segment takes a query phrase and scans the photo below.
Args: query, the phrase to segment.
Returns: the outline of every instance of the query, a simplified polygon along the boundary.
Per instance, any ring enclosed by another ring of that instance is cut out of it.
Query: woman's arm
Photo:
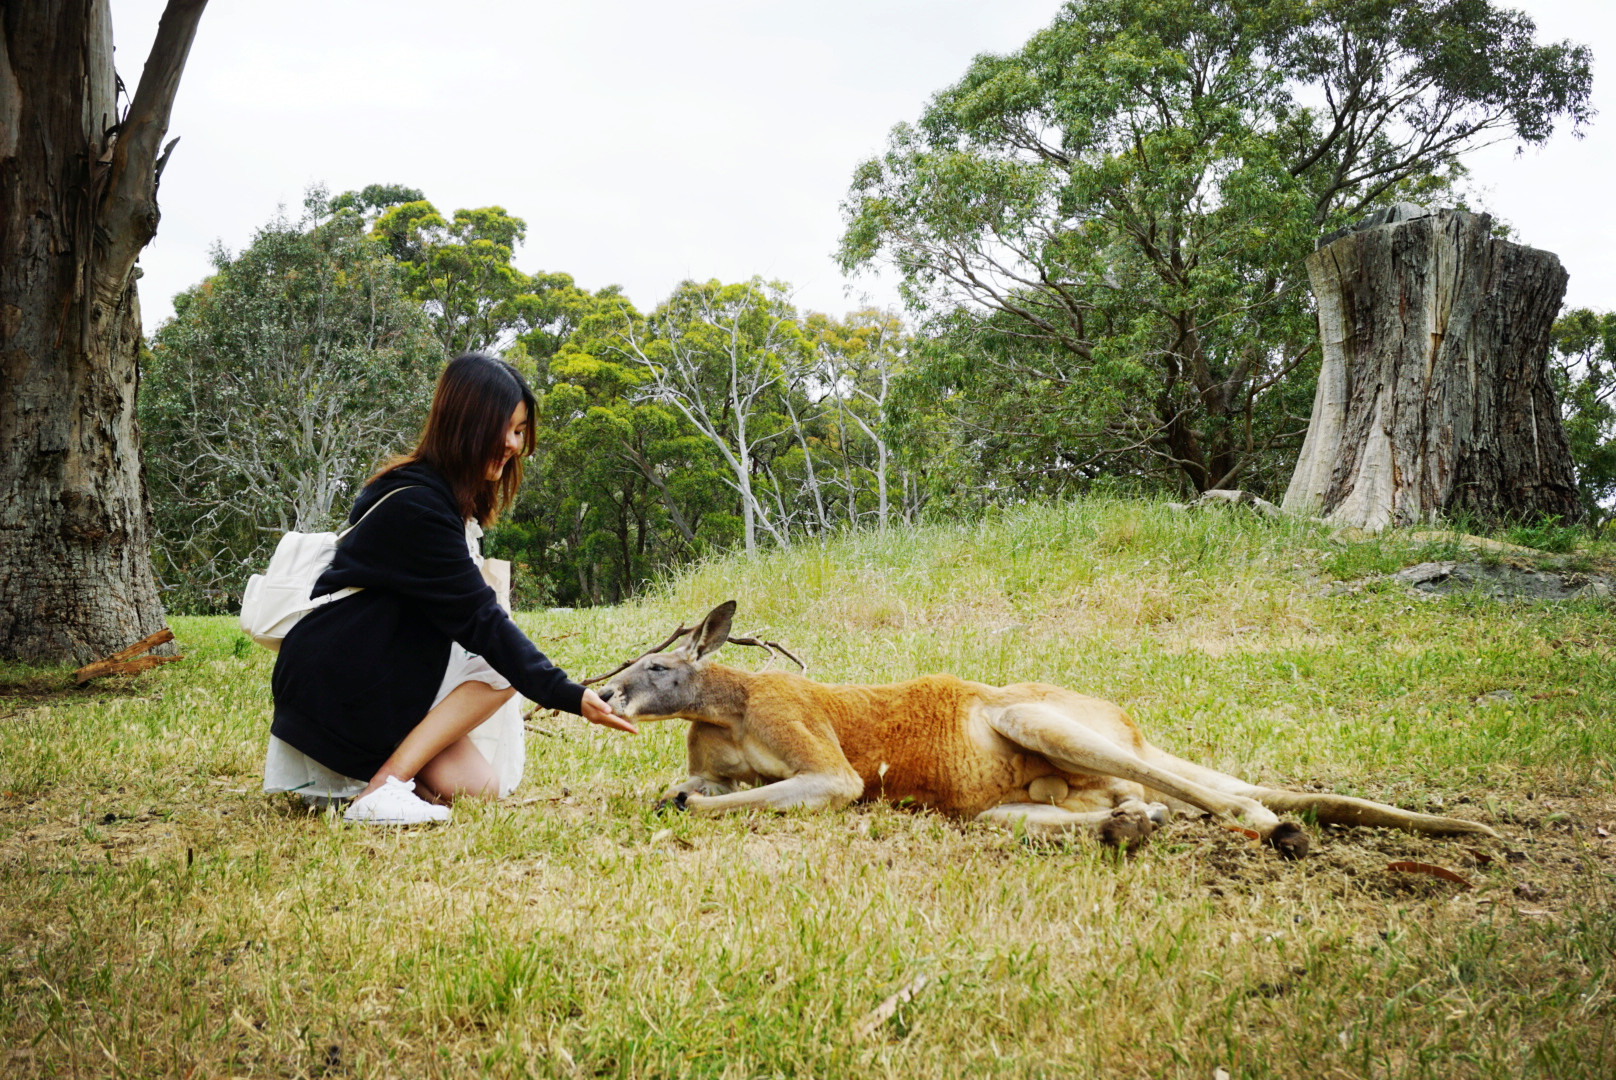
[[[368,572],[364,584],[389,588],[409,598],[444,633],[470,651],[484,657],[525,696],[543,706],[583,715],[585,690],[538,650],[498,603],[494,590],[484,581],[468,550],[463,523],[452,516],[437,495],[424,488],[402,491],[380,506],[344,542],[338,561],[362,564]]]

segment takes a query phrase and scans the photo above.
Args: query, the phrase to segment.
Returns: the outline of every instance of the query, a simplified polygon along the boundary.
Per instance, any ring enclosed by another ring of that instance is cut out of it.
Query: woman
[[[495,768],[468,736],[518,692],[542,706],[578,713],[591,722],[633,733],[635,728],[541,654],[503,610],[474,560],[475,536],[515,499],[521,480],[521,459],[534,451],[532,392],[512,365],[477,353],[451,360],[440,377],[425,427],[414,451],[388,464],[361,490],[349,517],[354,526],[312,592],[316,597],[355,585],[364,590],[311,611],[285,636],[271,680],[275,705],[265,787],[355,796],[344,817],[361,823],[406,824],[449,818],[448,802],[461,795],[500,795]],[[283,780],[294,773],[312,778],[299,784]],[[414,793],[419,784],[431,802]]]

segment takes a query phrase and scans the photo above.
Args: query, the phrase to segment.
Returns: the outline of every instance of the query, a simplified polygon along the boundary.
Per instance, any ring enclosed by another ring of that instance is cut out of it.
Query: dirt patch
[[[1300,905],[1305,894],[1322,889],[1344,902],[1378,908],[1399,901],[1441,901],[1464,905],[1478,911],[1511,912],[1520,918],[1552,921],[1576,916],[1575,897],[1600,876],[1616,881],[1616,803],[1606,799],[1557,799],[1537,818],[1518,818],[1512,823],[1493,822],[1500,838],[1422,836],[1389,830],[1310,825],[1311,853],[1299,862],[1284,862],[1275,851],[1203,820],[1176,820],[1151,840],[1158,856],[1187,866],[1215,901],[1242,909],[1252,888],[1282,899],[1289,892]]]

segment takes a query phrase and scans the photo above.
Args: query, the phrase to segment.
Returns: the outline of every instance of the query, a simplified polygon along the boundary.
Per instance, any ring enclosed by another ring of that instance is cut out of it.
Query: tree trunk
[[[29,0],[0,10],[0,500],[0,657],[40,662],[94,660],[158,630],[165,620],[150,568],[149,523],[135,414],[141,328],[133,262],[158,226],[156,189],[163,162],[158,156],[181,72],[205,0],[170,0],[136,94],[119,117],[108,0]]]
[[[1490,526],[1545,515],[1573,521],[1579,514],[1572,463],[1547,369],[1550,330],[1568,281],[1556,255],[1494,238],[1490,215],[1399,204],[1342,233],[1325,238],[1306,264],[1318,306],[1323,359],[1308,435],[1284,501],[1286,511],[1322,514],[1328,522],[1373,530],[1459,516]]]

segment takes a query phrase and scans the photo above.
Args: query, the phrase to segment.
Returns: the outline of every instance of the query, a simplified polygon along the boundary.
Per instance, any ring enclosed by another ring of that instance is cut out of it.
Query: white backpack
[[[277,653],[286,634],[307,613],[326,604],[362,591],[360,587],[350,587],[311,599],[310,594],[317,580],[331,564],[339,541],[355,528],[389,497],[406,488],[401,486],[378,499],[355,524],[339,532],[300,533],[291,530],[281,538],[265,572],[250,577],[243,595],[240,614],[240,627],[257,643]]]

